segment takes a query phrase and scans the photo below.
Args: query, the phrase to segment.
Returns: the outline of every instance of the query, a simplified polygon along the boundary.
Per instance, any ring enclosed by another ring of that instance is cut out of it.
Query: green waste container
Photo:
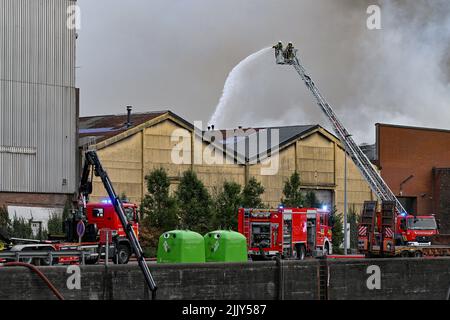
[[[208,233],[204,236],[205,240],[205,257],[207,262],[244,262],[248,261],[247,252],[247,242],[245,236],[237,232],[222,230],[219,230]]]
[[[157,255],[157,263],[200,263],[205,262],[205,251],[204,238],[198,233],[186,230],[174,230],[163,233],[160,237],[159,240]]]

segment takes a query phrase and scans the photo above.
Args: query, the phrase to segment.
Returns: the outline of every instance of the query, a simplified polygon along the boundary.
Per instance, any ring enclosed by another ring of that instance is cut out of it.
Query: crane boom
[[[97,176],[99,176],[110,198],[124,230],[137,258],[137,261],[142,271],[147,284],[152,293],[152,299],[156,299],[156,293],[157,287],[152,275],[146,263],[143,251],[137,238],[132,226],[127,219],[122,202],[115,191],[107,173],[102,166],[95,151],[87,151],[85,154],[85,160],[79,190],[79,192],[84,204],[92,191],[92,180],[88,179],[93,172]],[[92,167],[94,171],[90,171]]]
[[[308,88],[312,93],[321,109],[326,115],[338,137],[346,148],[347,152],[357,167],[368,183],[371,189],[381,201],[394,201],[397,212],[402,213],[407,212],[386,183],[372,165],[368,158],[355,142],[338,118],[330,105],[323,96],[297,57],[297,49],[294,49],[292,43],[289,43],[285,50],[281,49],[283,44],[279,43],[274,46],[275,51],[276,63],[282,65],[292,65],[300,76]]]

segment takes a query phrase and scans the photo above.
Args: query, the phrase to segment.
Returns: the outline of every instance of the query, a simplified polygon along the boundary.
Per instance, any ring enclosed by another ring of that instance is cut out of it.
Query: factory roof
[[[160,122],[170,117],[179,121],[187,127],[193,127],[191,124],[182,118],[168,110],[161,111],[141,112],[131,112],[130,123],[128,125],[128,114],[100,115],[94,116],[80,117],[79,122],[79,144],[83,145],[89,142],[98,143],[103,142],[108,139],[115,137],[123,133],[128,132],[133,133],[136,129],[146,125]]]
[[[195,130],[196,134],[202,133],[204,143],[211,144],[231,157],[237,159],[238,163],[243,163],[249,161],[260,161],[277,150],[281,150],[299,139],[306,137],[315,132],[319,132],[328,139],[333,140],[340,144],[340,142],[335,136],[319,125],[294,125],[290,126],[281,126],[246,128],[241,127],[229,130],[211,130],[205,131]],[[147,112],[131,113],[129,125],[128,122],[128,114],[104,115],[81,117],[79,123],[79,146],[94,144],[100,149],[132,135],[145,128],[169,119],[177,123],[189,131],[194,132],[194,125],[169,110]]]

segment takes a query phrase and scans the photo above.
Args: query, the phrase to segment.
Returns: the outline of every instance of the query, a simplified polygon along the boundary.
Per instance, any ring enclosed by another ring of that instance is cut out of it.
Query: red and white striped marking
[[[367,233],[367,226],[359,226],[358,232],[359,236],[365,236]]]
[[[388,237],[393,237],[394,233],[390,227],[386,227],[385,230],[385,236]]]

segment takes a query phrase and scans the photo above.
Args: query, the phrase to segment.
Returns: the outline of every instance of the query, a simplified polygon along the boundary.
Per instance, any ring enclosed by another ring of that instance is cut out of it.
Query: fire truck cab
[[[122,238],[126,238],[126,236],[120,221],[111,202],[106,200],[99,203],[87,203],[86,208],[86,216],[89,224],[95,224],[98,230],[103,229],[108,229],[112,230],[113,234],[118,236]],[[139,231],[137,205],[133,203],[123,203],[124,210],[127,218],[128,222],[132,224],[133,230],[138,237]]]
[[[268,209],[254,209],[240,208],[238,214],[238,231],[247,238],[248,253],[253,260],[265,259],[277,256],[284,258],[303,260],[306,255],[316,256],[332,254],[331,236],[332,238],[329,217],[330,211],[316,208],[290,208]]]
[[[77,225],[80,220],[84,222],[86,231],[82,239],[83,244],[86,248],[90,246],[89,251],[95,251],[98,246],[102,231],[107,231],[111,233],[111,239],[112,243],[109,254],[110,257],[117,256],[113,261],[120,264],[127,264],[133,252],[131,244],[128,239],[113,205],[110,200],[104,200],[100,202],[88,202],[84,210],[81,209],[70,218],[65,221],[66,242],[57,248],[58,250],[69,249],[73,247],[72,243],[77,243],[79,239],[76,232]],[[136,204],[127,202],[123,204],[123,209],[127,220],[131,225],[138,240],[139,234],[139,222],[138,207]],[[60,261],[65,263],[72,261],[71,258],[61,258]],[[98,258],[95,258],[85,263],[96,263]]]
[[[423,244],[431,245],[431,241],[432,237],[438,234],[438,227],[434,216],[417,216],[402,214],[396,216],[396,245],[400,245],[413,244],[418,245]]]

